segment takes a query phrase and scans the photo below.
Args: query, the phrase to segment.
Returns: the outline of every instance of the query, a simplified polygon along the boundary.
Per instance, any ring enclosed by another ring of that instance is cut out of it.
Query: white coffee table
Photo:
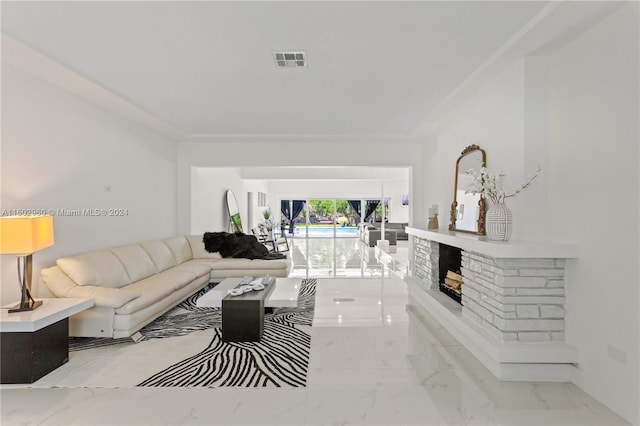
[[[264,308],[297,307],[299,291],[302,279],[298,278],[275,278],[275,288],[264,303]],[[222,300],[228,293],[228,291],[234,288],[241,282],[243,278],[228,278],[225,279],[197,300],[196,306],[201,307],[222,307]]]

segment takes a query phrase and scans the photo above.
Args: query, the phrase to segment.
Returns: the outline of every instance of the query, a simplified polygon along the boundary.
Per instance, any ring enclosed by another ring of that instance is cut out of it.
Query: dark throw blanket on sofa
[[[223,258],[230,258],[264,259],[266,260],[283,259],[287,256],[281,253],[272,253],[252,235],[247,235],[240,232],[233,233],[223,232],[205,232],[203,238],[205,249],[209,252],[219,252]]]

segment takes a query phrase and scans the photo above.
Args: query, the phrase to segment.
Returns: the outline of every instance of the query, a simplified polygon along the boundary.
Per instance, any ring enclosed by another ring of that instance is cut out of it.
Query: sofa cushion
[[[194,259],[190,261],[186,262],[186,264],[197,263],[204,265],[210,271],[213,269],[218,269],[216,266],[219,261],[221,261],[222,258],[218,259]]]
[[[187,240],[184,236],[175,237],[163,240],[163,241],[168,247],[173,255],[178,265],[184,262],[193,258],[190,246]]]
[[[126,288],[140,294],[139,297],[116,309],[116,314],[122,315],[125,314],[130,314],[153,304],[169,296],[177,289],[181,288],[193,281],[197,277],[192,273],[183,271],[179,271],[174,268],[136,282]]]
[[[247,269],[247,275],[251,275],[251,270],[255,269],[268,270],[272,269],[275,270],[286,268],[291,261],[287,258],[280,260],[247,259],[235,258],[223,258],[219,260],[216,260],[213,268],[217,270],[230,270]]]
[[[77,285],[93,285],[106,287],[117,288],[130,284],[131,282],[123,265],[117,257],[110,250],[101,250],[58,259],[56,263],[64,273],[72,279]]]
[[[385,223],[385,229],[395,229],[393,230],[400,229],[404,229],[404,228],[403,224],[399,223]]]
[[[112,288],[96,286],[76,286],[67,293],[66,297],[75,298],[89,298],[93,300],[95,306],[110,308],[118,308],[130,301],[135,299],[141,295],[125,287],[121,288]]]
[[[138,244],[129,245],[109,249],[120,261],[124,266],[129,278],[130,282],[135,282],[148,277],[158,272],[148,253]]]
[[[193,259],[211,259],[222,258],[219,252],[215,252],[211,253],[205,249],[203,239],[203,235],[188,235],[186,237],[190,245],[191,250]]]
[[[184,268],[181,268],[182,265],[168,270],[149,278],[156,278],[158,285],[171,285],[175,289],[179,289],[190,283],[192,281],[198,278],[198,277],[194,272]]]
[[[148,253],[158,272],[161,272],[177,265],[175,258],[167,245],[162,240],[157,240],[155,241],[151,241],[140,243],[140,246]]]
[[[119,288],[115,288],[101,287],[89,285],[79,286],[73,281],[58,267],[54,267],[46,268],[41,270],[41,276],[44,283],[56,297],[81,298],[91,298],[96,306],[115,308],[119,307],[139,296],[136,292],[132,291],[125,287]]]
[[[206,260],[198,259],[194,259],[183,263],[175,268],[176,270],[189,272],[194,274],[194,278],[197,277],[201,277],[210,274],[212,266],[211,264],[207,264]]]

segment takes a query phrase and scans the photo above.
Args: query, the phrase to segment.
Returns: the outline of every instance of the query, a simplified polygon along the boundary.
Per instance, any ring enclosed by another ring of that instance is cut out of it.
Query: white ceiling
[[[79,2],[1,2],[2,32],[93,81],[172,126],[192,135],[379,135],[410,135],[446,97],[450,95],[475,71],[549,4],[545,1],[466,2],[450,1],[271,1]],[[309,64],[305,69],[277,69],[273,60],[273,50],[306,50]]]

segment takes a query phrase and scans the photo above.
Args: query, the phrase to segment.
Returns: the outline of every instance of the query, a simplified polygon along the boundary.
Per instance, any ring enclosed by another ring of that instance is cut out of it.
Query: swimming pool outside
[[[334,230],[333,227],[308,227],[309,231],[308,238],[333,238],[334,234]],[[336,232],[335,234],[336,238],[357,238],[357,227],[336,227]],[[295,232],[294,238],[306,238],[306,227],[296,227]],[[291,234],[287,233],[287,237],[291,237]]]

